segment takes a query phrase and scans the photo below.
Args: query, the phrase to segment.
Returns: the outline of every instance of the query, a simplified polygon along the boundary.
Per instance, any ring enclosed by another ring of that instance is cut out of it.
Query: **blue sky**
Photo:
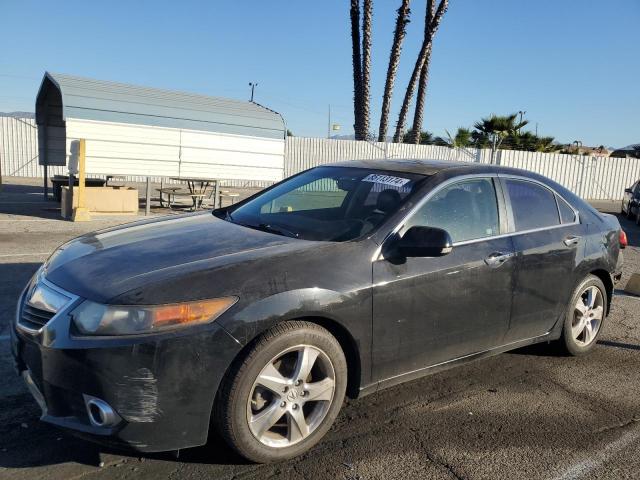
[[[342,134],[352,133],[352,85],[348,0],[301,1],[265,0],[205,1],[129,1],[111,0],[107,2],[0,0],[0,28],[3,44],[0,59],[0,111],[33,110],[35,96],[44,70],[247,100],[250,81],[258,82],[255,100],[282,113],[290,129],[298,136],[326,136],[328,104],[332,105],[333,121],[342,124]],[[580,140],[586,145],[622,146],[640,141],[640,41],[636,32],[640,23],[640,0],[613,0],[609,2],[590,0],[453,0],[435,41],[424,128],[439,134],[460,126],[470,126],[482,116],[525,110],[533,128],[537,121],[540,134],[551,135],[564,142]],[[372,99],[372,129],[376,130],[398,0],[374,1]],[[412,13],[394,97],[392,125],[422,38],[425,0],[412,0]]]

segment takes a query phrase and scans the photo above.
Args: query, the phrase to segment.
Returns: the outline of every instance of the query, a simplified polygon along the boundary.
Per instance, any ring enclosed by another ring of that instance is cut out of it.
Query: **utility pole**
[[[250,102],[253,102],[254,100],[254,91],[256,86],[257,88],[258,84],[257,82],[249,82],[249,86],[251,87],[251,91]]]
[[[330,139],[331,135],[331,107],[329,103],[328,108],[328,123],[327,138]]]

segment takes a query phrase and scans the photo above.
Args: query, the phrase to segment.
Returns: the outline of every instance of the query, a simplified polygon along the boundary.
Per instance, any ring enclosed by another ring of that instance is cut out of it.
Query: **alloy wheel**
[[[302,441],[310,435],[320,426],[331,406],[335,390],[335,370],[327,354],[317,347],[308,345],[297,345],[277,354],[261,371],[253,383],[247,403],[247,419],[250,431],[256,439],[266,446],[279,448],[288,447]]]
[[[604,298],[601,290],[597,287],[592,285],[586,288],[578,297],[574,310],[574,315],[571,330],[572,335],[576,343],[581,346],[585,346],[589,345],[594,341],[601,326],[604,315]]]

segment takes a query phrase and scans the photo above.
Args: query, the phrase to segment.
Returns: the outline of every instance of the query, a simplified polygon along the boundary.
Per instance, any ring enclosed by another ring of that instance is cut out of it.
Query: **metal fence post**
[[[149,216],[150,214],[151,192],[151,188],[150,177],[146,176],[146,189],[145,210],[145,216]]]
[[[577,162],[581,164],[580,183],[579,192],[579,196],[584,199],[585,187],[584,183],[585,181],[586,161],[580,161],[579,156],[576,155],[576,158]]]

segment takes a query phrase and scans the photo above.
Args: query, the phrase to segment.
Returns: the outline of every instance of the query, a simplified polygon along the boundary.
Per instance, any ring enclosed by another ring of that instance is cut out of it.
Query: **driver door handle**
[[[578,236],[571,235],[567,237],[563,241],[566,246],[576,246],[578,245],[581,238],[582,237]]]
[[[515,256],[515,253],[509,252],[511,253],[495,252],[490,255],[484,260],[486,264],[493,267],[497,267],[501,265],[507,261],[511,257]]]

